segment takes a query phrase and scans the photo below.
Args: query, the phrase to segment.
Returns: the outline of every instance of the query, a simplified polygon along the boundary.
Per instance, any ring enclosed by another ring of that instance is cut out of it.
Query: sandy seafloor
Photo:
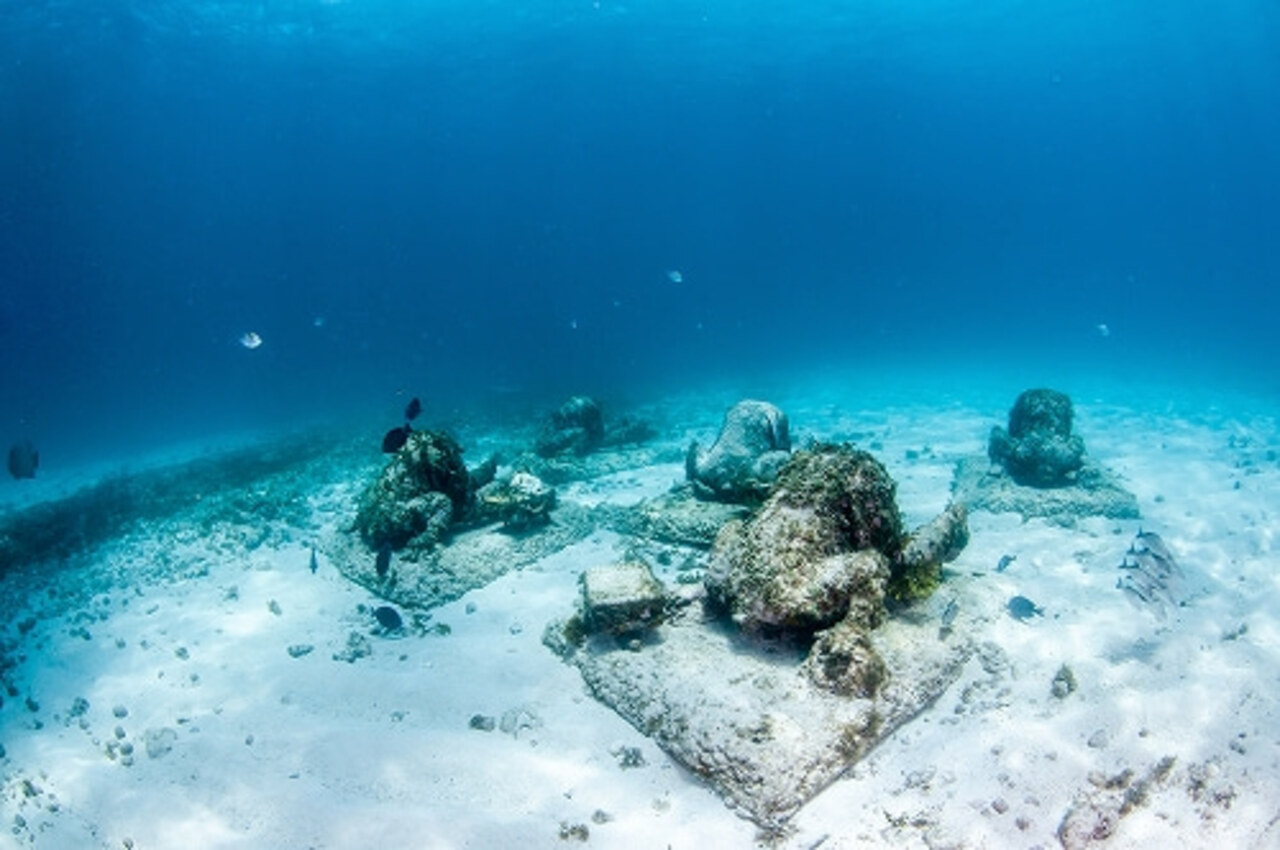
[[[52,848],[562,848],[752,848],[761,838],[757,828],[587,692],[578,673],[540,643],[544,625],[570,612],[583,568],[620,561],[623,541],[608,529],[431,612],[427,627],[399,638],[371,635],[373,594],[340,576],[321,552],[317,574],[308,571],[311,542],[347,522],[358,480],[318,483],[297,528],[200,530],[157,521],[90,554],[6,578],[5,642],[12,688],[0,709],[0,845]],[[936,703],[802,809],[774,846],[790,848],[919,847],[1053,847],[1067,811],[1088,801],[1122,812],[1104,845],[1118,847],[1280,847],[1280,442],[1275,411],[1240,396],[1220,404],[1185,402],[1153,390],[1137,396],[1067,381],[1090,457],[1120,474],[1139,500],[1142,522],[1088,519],[1071,528],[978,511],[970,515],[971,541],[923,612],[935,617],[952,598],[960,610],[954,627],[987,648]],[[880,456],[898,483],[898,500],[909,526],[944,508],[956,459],[984,451],[986,436],[1026,384],[992,385],[975,399],[956,385],[873,397],[839,381],[803,386],[721,387],[640,407],[672,446],[713,439],[725,408],[740,396],[766,396],[789,413],[795,439],[851,440]],[[1163,536],[1187,574],[1188,603],[1163,621],[1116,590],[1117,566],[1139,526]],[[665,490],[683,476],[680,464],[666,464],[559,487],[561,501],[632,503]],[[1023,623],[1007,615],[1005,602],[1016,593],[1034,599],[1046,616]],[[372,653],[351,663],[336,660],[354,631],[370,636]],[[1050,695],[1051,679],[1067,663],[1079,687],[1064,699]],[[1168,756],[1176,760],[1169,772],[1117,804]],[[500,721],[492,732],[470,728],[477,713]],[[471,444],[501,444],[506,435],[468,434]],[[638,748],[644,764],[628,767],[627,748]],[[1017,556],[1005,572],[994,571],[1004,554]]]

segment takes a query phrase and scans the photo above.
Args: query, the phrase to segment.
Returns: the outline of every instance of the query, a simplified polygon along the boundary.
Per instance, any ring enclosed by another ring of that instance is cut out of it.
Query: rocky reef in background
[[[66,496],[0,513],[0,577],[25,565],[65,559],[127,534],[147,522],[181,517],[206,530],[220,523],[250,520],[263,527],[274,522],[303,522],[306,516],[305,495],[315,480],[312,468],[327,464],[335,470],[328,478],[340,477],[357,464],[352,441],[326,432],[301,432],[259,444],[217,452],[165,467],[108,476]]]
[[[511,462],[514,468],[534,475],[552,485],[595,477],[656,462],[655,450],[646,446],[658,433],[647,421],[628,416],[612,420],[606,418],[599,402],[587,396],[573,396],[546,417],[531,448],[522,452]]]

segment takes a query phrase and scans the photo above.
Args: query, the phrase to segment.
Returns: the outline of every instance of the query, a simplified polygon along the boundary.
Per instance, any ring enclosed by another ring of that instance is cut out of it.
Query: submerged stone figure
[[[896,485],[878,459],[849,445],[820,445],[796,453],[780,472],[773,493],[751,520],[728,522],[718,535],[706,575],[708,599],[748,631],[790,631],[809,634],[849,619],[865,632],[883,621],[886,596],[907,599],[927,596],[941,578],[941,563],[957,556],[967,540],[966,514],[962,506],[954,506],[910,536],[905,534],[895,499]]]
[[[513,532],[522,532],[543,526],[550,522],[550,511],[556,507],[556,491],[531,473],[520,471],[503,480],[493,480],[476,490],[476,505],[478,520],[500,520],[505,530]]]
[[[989,439],[988,454],[992,463],[1001,467],[1020,485],[1045,488],[1065,486],[1075,483],[1077,474],[1084,464],[1085,447],[1081,437],[1072,433],[1073,415],[1072,402],[1066,394],[1050,389],[1031,389],[1020,394],[1009,414],[1007,431],[999,426],[993,426]]]
[[[990,430],[987,454],[962,458],[957,465],[952,498],[974,510],[1019,512],[1024,518],[1041,517],[1058,524],[1071,525],[1080,517],[1099,516],[1121,519],[1139,517],[1137,498],[1125,489],[1119,477],[1086,456],[1083,438],[1073,433],[1073,408],[1069,396],[1051,389],[1030,389],[1020,394],[1009,412],[1008,429],[996,426]]]
[[[567,401],[551,415],[538,437],[535,450],[540,457],[548,458],[570,453],[579,456],[588,454],[601,446],[604,440],[605,432],[603,416],[600,406],[594,399],[586,396],[575,396]]]
[[[726,414],[717,440],[707,452],[701,451],[696,442],[690,445],[686,458],[686,477],[693,486],[695,495],[703,499],[736,502],[758,502],[766,497],[781,468],[790,457],[791,444],[787,417],[779,408],[767,402],[745,399],[734,405]]]
[[[471,479],[462,457],[462,449],[452,438],[441,432],[423,430],[410,432],[404,446],[392,458],[379,476],[360,497],[355,526],[365,544],[371,549],[431,548],[442,539],[451,525],[467,518],[472,508],[474,497]]]
[[[957,505],[911,535],[905,534],[895,500],[895,483],[875,457],[846,445],[816,445],[787,456],[758,510],[721,526],[705,576],[704,607],[692,604],[699,597],[676,590],[663,595],[644,564],[587,574],[578,614],[548,626],[543,642],[580,668],[589,690],[766,829],[779,831],[800,806],[931,702],[960,676],[969,653],[968,641],[937,638],[932,624],[919,617],[890,617],[890,600],[926,594],[941,576],[940,561],[954,557],[967,539],[964,508]],[[729,616],[741,632],[727,641],[722,623],[709,624],[706,613]],[[791,650],[808,645],[803,662]]]

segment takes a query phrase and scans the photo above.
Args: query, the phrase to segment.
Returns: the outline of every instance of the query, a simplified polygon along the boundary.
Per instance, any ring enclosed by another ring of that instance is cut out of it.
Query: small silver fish
[[[1160,557],[1153,552],[1148,550],[1128,554],[1121,567],[1127,569],[1135,569],[1164,580],[1180,575],[1180,570],[1175,562]]]
[[[943,629],[949,629],[955,620],[959,610],[958,602],[954,598],[949,600],[941,615],[941,624]]]
[[[1150,532],[1139,530],[1135,537],[1134,545],[1131,546],[1131,553],[1146,552],[1161,560],[1174,564],[1175,560],[1167,545],[1159,535],[1154,532]]]

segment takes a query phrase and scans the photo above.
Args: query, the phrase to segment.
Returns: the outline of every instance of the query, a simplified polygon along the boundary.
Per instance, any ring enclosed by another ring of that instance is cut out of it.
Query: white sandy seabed
[[[582,569],[621,560],[621,539],[607,530],[433,611],[428,628],[400,638],[369,636],[370,653],[352,662],[340,660],[352,632],[370,635],[375,597],[344,579],[322,555],[315,575],[307,569],[314,529],[344,523],[351,485],[314,496],[311,531],[251,551],[194,533],[129,541],[102,551],[120,582],[59,611],[45,597],[7,614],[11,690],[0,709],[0,845],[47,848],[747,848],[763,840],[754,824],[730,811],[715,793],[587,693],[579,674],[540,644],[544,624],[571,611]],[[1280,468],[1274,419],[1209,413],[1196,419],[1077,401],[1077,425],[1093,458],[1121,474],[1140,502],[1143,528],[1160,533],[1187,573],[1188,603],[1163,621],[1116,590],[1117,567],[1139,524],[1090,518],[1071,528],[982,512],[970,515],[972,539],[928,609],[933,617],[952,598],[960,610],[955,626],[987,648],[936,703],[807,805],[774,847],[1059,847],[1059,828],[1070,811],[1094,810],[1099,847],[1280,847]],[[980,452],[998,410],[902,408],[862,414],[815,402],[786,406],[798,435],[869,442],[896,478],[907,525],[918,524],[944,507],[956,458]],[[683,474],[671,464],[561,488],[561,499],[627,503],[662,492]],[[1016,594],[1043,607],[1044,617],[1017,622],[1004,606]],[[129,583],[130,572],[160,559],[171,580]],[[1051,681],[1065,663],[1078,687],[1062,699],[1051,694]],[[700,439],[713,437],[719,408],[696,411]],[[471,728],[475,715],[493,719],[493,730]],[[1006,553],[1017,557],[1003,573],[994,569]]]

